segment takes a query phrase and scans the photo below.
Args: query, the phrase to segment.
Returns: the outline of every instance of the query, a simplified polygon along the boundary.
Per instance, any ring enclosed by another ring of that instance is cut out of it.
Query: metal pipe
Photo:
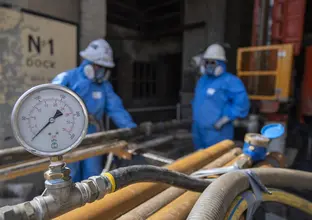
[[[175,161],[174,160],[158,155],[150,153],[143,153],[139,155],[143,156],[145,158],[153,160],[159,162],[166,164],[171,164]]]
[[[234,171],[239,169],[235,164],[232,166],[227,166],[219,168],[217,168],[206,170],[199,170],[199,171],[194,173],[194,175],[198,178],[208,177],[212,175],[218,175]]]
[[[205,170],[204,170],[201,175],[199,170],[199,174],[198,176],[196,172],[195,174],[198,177],[203,177],[216,178],[221,174],[237,170],[242,169],[248,168],[252,166],[252,162],[250,157],[244,154],[240,154],[240,155],[234,158],[223,166],[222,168],[218,168],[206,170],[206,173]]]
[[[111,193],[137,181],[154,181],[169,184],[178,187],[182,187],[191,190],[195,190],[199,192],[203,191],[210,183],[209,181],[193,178],[187,175],[171,171],[167,169],[153,166],[135,166],[117,169],[101,175],[92,177],[79,183],[73,184],[70,177],[70,171],[66,166],[61,157],[52,157],[49,170],[45,172],[45,184],[46,188],[44,192],[41,196],[36,197],[31,201],[16,205],[0,208],[0,217],[4,220],[40,220],[51,219],[76,208],[103,198],[106,194]]]
[[[244,169],[248,168],[252,166],[252,162],[250,157],[244,154],[240,154],[240,155],[236,157],[224,165],[223,167],[233,167],[234,164],[236,168],[237,169]],[[221,175],[212,174],[214,175],[206,176],[208,178],[214,179],[219,177]],[[219,172],[216,168],[215,171]]]
[[[143,143],[137,144],[131,144],[129,147],[129,152],[133,152],[139,150],[148,149],[146,148],[151,148],[164,144],[171,142],[174,140],[174,136],[170,135],[166,136],[164,136],[162,137],[156,138],[152,140],[147,141]]]
[[[286,166],[286,161],[284,155],[278,152],[269,152],[267,155],[265,160],[258,163],[253,167],[257,168],[259,167],[266,168],[264,167],[271,168],[269,167],[281,168],[285,168]]]
[[[110,130],[110,119],[108,115],[105,115],[105,129],[106,131]]]
[[[67,168],[62,156],[59,157],[52,157],[49,167],[44,176],[46,180],[45,183],[46,188],[42,195],[36,197],[32,200],[27,202],[11,206],[7,206],[0,208],[0,219],[7,220],[44,220],[53,218],[74,209],[84,205],[89,202],[93,202],[98,199],[102,199],[104,196],[112,191],[112,185],[108,177],[104,176],[95,176],[91,177],[87,180],[85,180],[80,183],[73,184],[70,177],[70,169]]]
[[[147,219],[150,220],[169,220],[186,219],[193,206],[201,195],[201,193],[195,192],[186,192],[179,197],[171,203],[163,208]]]
[[[234,148],[227,153],[221,156],[215,160],[204,167],[203,166],[203,170],[211,169],[224,166],[228,164],[231,161],[242,153],[242,149],[240,148]]]
[[[189,213],[198,199],[200,197],[201,193],[189,191],[186,192],[171,203],[161,209],[153,215],[146,219],[151,220],[169,220],[186,219]],[[235,159],[239,157],[239,156],[232,160],[224,165],[224,166],[233,165],[236,161]]]
[[[43,159],[36,159],[14,165],[0,167],[0,180],[7,180],[37,172],[45,170],[48,167],[49,161],[48,157]],[[127,146],[129,146],[124,141],[120,143],[125,143],[122,148],[117,145],[119,144],[109,144],[98,146],[86,146],[78,148],[77,150],[65,155],[65,161],[68,163],[74,162],[95,156],[102,155],[108,153],[114,153],[120,155],[115,151],[121,150]],[[134,144],[132,148],[129,149],[129,154],[141,149],[144,149],[153,147],[170,142],[176,137],[172,135],[167,136],[158,138],[138,144]],[[162,162],[163,163],[170,164],[174,161],[163,157],[147,153],[143,153],[142,156],[148,158]],[[109,158],[107,162],[112,162]]]
[[[161,111],[171,110],[175,110],[176,108],[176,106],[156,106],[154,107],[137,108],[133,108],[126,110],[130,113],[146,112]]]
[[[180,131],[176,132],[174,135],[174,138],[177,140],[187,140],[187,139],[191,140],[193,137],[193,135],[191,133],[187,132],[178,132]]]
[[[177,121],[181,120],[181,104],[179,103],[177,103],[176,108],[176,120],[179,120]]]
[[[177,220],[181,219],[186,219],[191,210],[201,194],[196,192],[188,191],[187,192],[157,212],[149,218],[147,219],[150,220],[163,220],[161,219],[168,220],[172,219]],[[282,159],[279,154],[279,157],[275,154],[274,154],[272,155],[267,155],[271,158],[270,159],[265,161],[267,163],[263,163],[260,167],[272,167],[271,163],[273,158],[276,158],[278,161],[273,162],[273,164],[279,164]],[[229,166],[232,165],[240,160],[250,161],[249,157],[243,154],[242,154],[237,157],[226,164],[225,166]],[[251,167],[251,163],[246,162],[246,166]]]
[[[160,209],[171,202],[175,199],[182,195],[187,190],[179,188],[171,187],[157,195],[144,203],[135,208],[119,218],[117,219],[120,220],[129,220],[146,219]],[[234,148],[217,159],[213,161],[201,169],[209,169],[223,166],[225,164],[239,155],[242,151],[240,148]]]
[[[259,32],[258,45],[266,45],[268,24],[268,17],[270,2],[269,0],[261,0],[261,6],[260,23]]]
[[[112,186],[110,181],[107,177],[101,176],[94,176],[86,180],[73,184],[70,178],[67,180],[58,178],[45,181],[46,188],[42,195],[35,198],[31,201],[12,206],[7,206],[0,208],[0,219],[9,220],[42,220],[51,219],[65,213],[77,208],[83,206],[87,203],[91,203],[104,197],[104,196],[112,191]]]
[[[95,203],[93,203],[72,211],[55,219],[59,220],[68,219],[74,220],[78,219],[79,220],[111,219],[115,219],[130,210],[169,187],[167,185],[156,183],[140,183],[138,184],[134,184],[118,191],[116,193],[108,195],[103,199]],[[168,169],[177,171],[189,174],[219,157],[234,147],[234,142],[227,140],[221,142],[206,149],[194,153],[167,166]]]
[[[110,170],[113,159],[114,154],[111,152],[110,152],[107,157],[107,159],[105,165],[105,166],[102,172],[108,172]]]
[[[106,141],[110,140],[119,139],[126,140],[132,137],[137,136],[141,134],[146,134],[147,129],[151,132],[160,132],[168,129],[172,129],[191,125],[191,120],[180,120],[182,121],[173,120],[171,121],[162,122],[154,123],[149,123],[147,126],[145,122],[145,124],[136,128],[126,128],[101,132],[96,133],[87,135],[78,148],[87,147],[84,145],[96,145],[105,144]],[[0,153],[0,162],[4,161],[5,164],[14,163],[21,160],[23,156],[29,157],[30,152],[29,154],[23,147],[14,147],[9,149],[1,150]],[[15,158],[19,158],[18,160]]]
[[[32,201],[13,206],[7,206],[1,209],[0,215],[1,219],[19,220],[28,219],[36,219],[40,220],[53,218],[61,214],[84,205],[87,203],[91,203],[102,198],[107,194],[112,191],[112,181],[107,178],[109,177],[99,176],[92,177],[80,183],[72,184],[69,178],[67,181],[66,178],[62,179],[59,178],[53,179],[52,172],[57,172],[54,174],[59,174],[57,170],[51,168],[58,166],[62,167],[64,163],[59,163],[56,160],[53,166],[53,160],[50,166],[50,178],[46,178],[46,190],[41,196],[35,197]],[[179,208],[173,210],[177,212],[174,219],[185,219],[184,215],[186,208],[193,208],[188,204],[196,202],[199,196],[192,192],[193,196],[188,192],[181,196],[171,204],[175,205]],[[149,219],[170,219],[172,216],[172,211],[170,211],[171,216],[163,216],[157,217],[153,216]],[[180,205],[182,200],[184,202],[183,206]],[[91,217],[86,215],[88,220]]]
[[[8,180],[13,179],[17,177],[24,176],[33,173],[43,171],[47,169],[50,163],[49,157],[44,159],[34,160],[28,162],[7,167],[0,169],[0,181]],[[115,149],[119,149],[127,147],[127,142],[123,141],[119,141],[115,142],[109,144],[97,146],[90,147],[85,149],[80,149],[69,153],[64,155],[64,159],[66,163],[70,163],[86,159],[88,158],[105,154]]]

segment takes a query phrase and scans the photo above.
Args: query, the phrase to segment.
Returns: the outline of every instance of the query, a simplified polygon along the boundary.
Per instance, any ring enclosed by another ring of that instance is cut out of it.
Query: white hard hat
[[[112,68],[116,65],[115,64],[113,60],[113,52],[111,47],[106,40],[102,39],[99,39],[92,41],[85,50],[81,51],[80,54],[81,57],[94,63],[101,66]]]
[[[217,60],[226,61],[226,57],[224,48],[221,45],[217,44],[213,44],[209,46],[204,53],[203,58],[204,59],[208,59]]]

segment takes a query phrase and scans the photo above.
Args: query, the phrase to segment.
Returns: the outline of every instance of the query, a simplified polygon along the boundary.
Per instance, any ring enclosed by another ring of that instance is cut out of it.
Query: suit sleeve
[[[57,85],[67,86],[70,80],[70,76],[68,72],[63,72],[59,74],[52,80],[53,85],[54,84],[59,84]]]
[[[227,89],[227,95],[230,101],[226,106],[224,112],[224,116],[226,116],[230,118],[230,120],[234,120],[238,118],[244,118],[248,115],[250,107],[250,105],[249,98],[243,83],[242,82],[238,77],[234,76],[229,81],[228,91]]]
[[[130,128],[137,127],[137,125],[133,122],[132,118],[128,112],[126,111],[120,98],[114,91],[112,85],[108,82],[105,86],[105,93],[107,101],[106,103],[105,110],[110,118],[111,118],[118,128]]]

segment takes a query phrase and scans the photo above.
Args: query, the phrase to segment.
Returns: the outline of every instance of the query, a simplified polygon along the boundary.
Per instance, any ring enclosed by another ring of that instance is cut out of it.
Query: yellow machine
[[[245,84],[250,99],[255,100],[267,100],[283,102],[287,102],[291,95],[291,84],[293,61],[293,44],[282,44],[280,45],[261,46],[253,47],[239,48],[237,54],[237,74]]]

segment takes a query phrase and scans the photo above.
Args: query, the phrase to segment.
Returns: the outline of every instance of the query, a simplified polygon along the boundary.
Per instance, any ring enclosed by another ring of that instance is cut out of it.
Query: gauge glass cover
[[[14,107],[12,114],[12,126],[14,134],[18,142],[29,152],[39,156],[52,156],[61,155],[69,151],[78,146],[86,135],[88,123],[87,111],[83,102],[76,93],[65,87],[53,84],[45,84],[34,87],[27,91],[19,98]]]

